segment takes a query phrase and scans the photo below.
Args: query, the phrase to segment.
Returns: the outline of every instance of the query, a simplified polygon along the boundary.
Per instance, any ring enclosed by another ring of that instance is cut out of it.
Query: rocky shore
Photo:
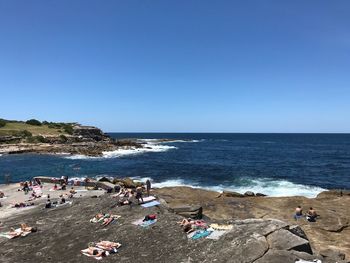
[[[318,259],[324,262],[349,262],[350,254],[349,241],[349,208],[350,196],[348,192],[331,191],[321,193],[317,198],[311,199],[303,197],[270,197],[250,196],[232,197],[214,192],[186,187],[152,189],[152,194],[157,197],[161,205],[150,208],[144,208],[137,205],[116,207],[116,200],[108,193],[100,196],[88,195],[84,198],[73,199],[73,205],[60,209],[45,210],[41,204],[27,211],[2,218],[1,231],[22,223],[38,227],[39,231],[26,237],[10,240],[0,239],[0,262],[94,262],[94,260],[80,254],[80,250],[86,248],[91,241],[108,240],[119,242],[123,245],[117,254],[104,258],[103,262],[245,262],[249,263],[276,262],[294,263],[297,259],[310,260]],[[204,239],[196,240],[189,240],[176,222],[182,219],[179,207],[201,206],[204,220],[210,223],[233,224],[233,229],[217,240]],[[312,205],[321,216],[314,224],[303,219],[296,221],[291,217],[297,204],[307,208]],[[105,228],[88,222],[97,212],[117,214],[122,217],[115,223]],[[146,229],[130,223],[154,212],[158,215],[158,222]],[[129,187],[133,187],[137,184],[129,179],[122,179],[114,182]]]
[[[115,140],[96,127],[89,126],[75,125],[72,129],[72,134],[58,135],[44,134],[40,134],[40,141],[36,141],[30,143],[22,138],[17,136],[0,136],[0,154],[18,154],[25,153],[48,154],[66,154],[92,156],[102,156],[103,152],[108,151],[114,151],[120,149],[135,149],[144,147],[144,143],[140,143],[135,140]]]

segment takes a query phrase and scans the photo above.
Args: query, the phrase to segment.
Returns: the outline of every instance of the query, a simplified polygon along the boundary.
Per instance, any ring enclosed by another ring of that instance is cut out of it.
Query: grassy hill
[[[74,123],[67,123],[41,122],[34,119],[26,121],[14,121],[10,120],[0,119],[0,136],[12,136],[16,138],[14,142],[20,142],[18,141],[27,142],[45,142],[45,137],[56,136],[56,137],[61,136],[62,141],[67,139],[64,137],[73,133],[73,127]]]
[[[37,126],[28,124],[24,122],[7,122],[4,127],[0,127],[0,136],[12,135],[16,135],[19,132],[27,130],[29,132],[34,136],[41,135],[54,135],[67,134],[67,132],[60,128],[50,128],[49,125],[42,124],[41,126]]]

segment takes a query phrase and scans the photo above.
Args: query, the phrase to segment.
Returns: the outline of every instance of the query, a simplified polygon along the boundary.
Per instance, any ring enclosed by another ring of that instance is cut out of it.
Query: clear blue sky
[[[155,1],[142,0],[138,1],[100,1],[0,0],[0,117],[10,119],[33,119],[57,121],[76,121],[101,127],[106,131],[215,132],[350,132],[350,1],[293,1],[206,1],[202,0],[170,1],[163,0]]]

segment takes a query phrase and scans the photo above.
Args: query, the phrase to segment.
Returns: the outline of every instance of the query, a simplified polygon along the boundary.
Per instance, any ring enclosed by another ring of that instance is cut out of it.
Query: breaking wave
[[[312,198],[316,197],[320,192],[328,190],[320,187],[297,184],[284,180],[258,179],[251,179],[249,184],[241,185],[214,185],[212,186],[204,185],[188,182],[182,179],[171,179],[160,182],[154,182],[152,185],[157,188],[167,187],[182,186],[188,186],[194,188],[200,188],[213,191],[221,192],[225,190],[228,191],[234,191],[243,194],[247,191],[252,191],[256,193],[261,193],[265,194],[269,196],[277,197],[290,196],[303,196],[307,197]]]
[[[91,159],[112,158],[116,158],[131,155],[135,155],[150,152],[163,152],[167,151],[171,149],[176,149],[178,148],[174,146],[162,145],[150,144],[146,144],[145,147],[141,148],[129,147],[125,148],[121,148],[117,150],[113,151],[107,151],[101,152],[104,154],[100,157],[94,157],[82,155],[75,155],[67,156],[64,158],[76,160],[77,159]]]

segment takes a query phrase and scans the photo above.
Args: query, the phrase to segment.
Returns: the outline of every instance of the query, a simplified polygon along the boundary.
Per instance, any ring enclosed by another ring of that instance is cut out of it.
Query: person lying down
[[[119,252],[117,250],[121,245],[120,243],[108,241],[101,241],[99,242],[90,244],[88,248],[83,250],[81,250],[81,253],[85,255],[90,257],[94,257],[96,259],[103,259],[101,258],[109,255],[112,254]]]
[[[35,227],[30,227],[26,224],[22,224],[19,226],[21,227],[16,229],[12,228],[11,227],[10,231],[2,234],[0,235],[2,236],[10,239],[21,236],[23,237],[28,235],[29,234],[33,232],[37,232],[37,228]]]

